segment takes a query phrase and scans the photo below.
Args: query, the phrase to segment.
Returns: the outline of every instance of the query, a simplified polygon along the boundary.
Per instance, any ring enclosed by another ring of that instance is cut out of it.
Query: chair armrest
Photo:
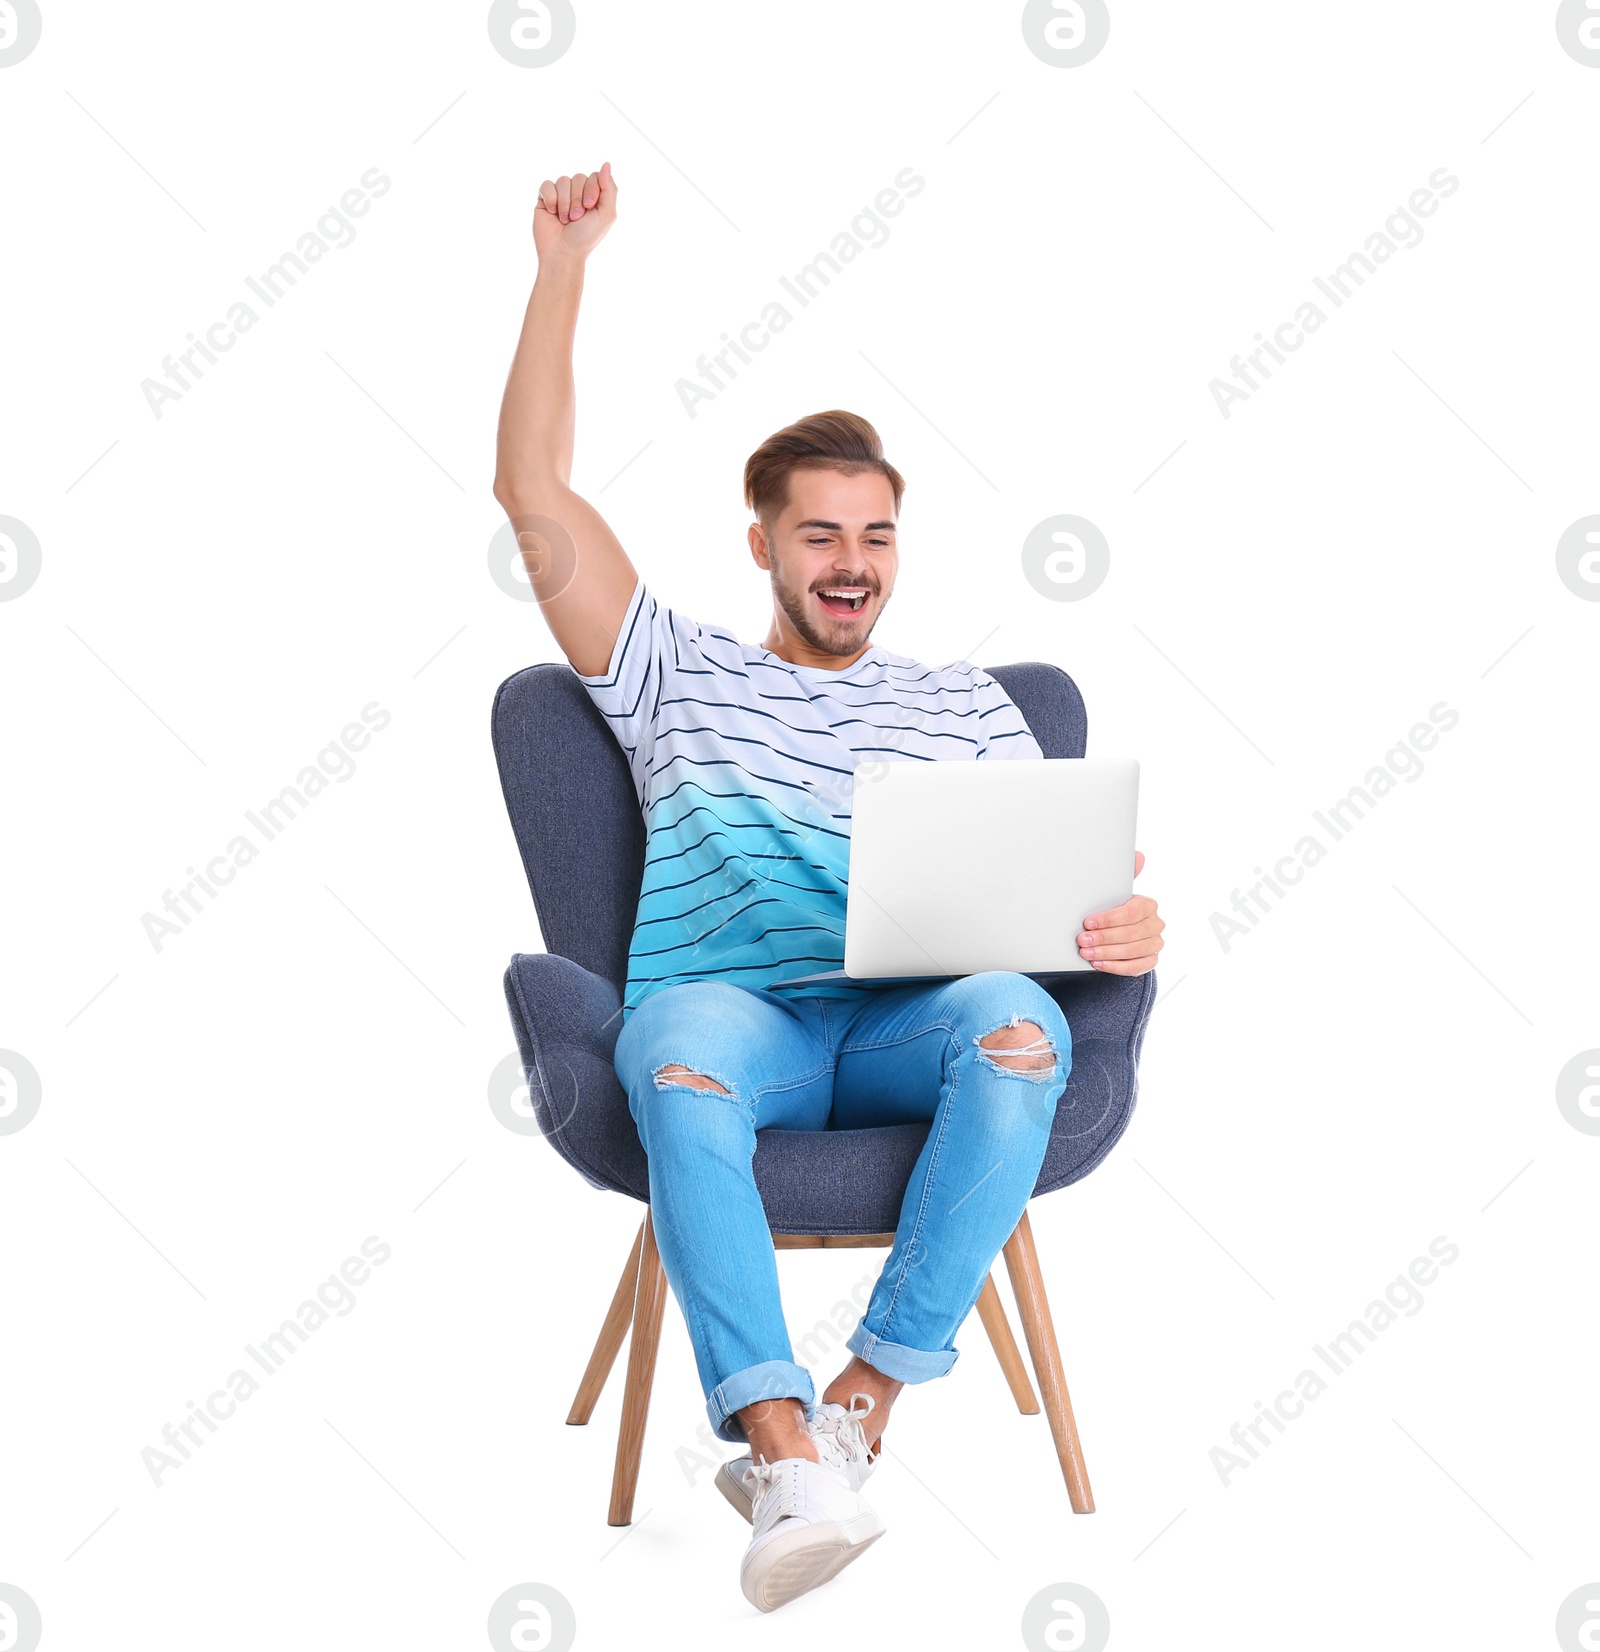
[[[648,1201],[648,1163],[614,1066],[615,1045],[622,1026],[621,999],[613,983],[559,954],[515,954],[504,975],[504,990],[536,1120],[542,1134],[592,1185]]]
[[[1157,991],[1155,971],[1139,976],[1110,975],[1094,969],[1049,976],[1041,982],[1067,1017],[1074,1038],[1129,1040],[1133,1053],[1136,1057]]]
[[[1057,1104],[1050,1140],[1035,1189],[1035,1196],[1056,1190],[1089,1174],[1111,1151],[1131,1120],[1138,1096],[1138,1060],[1157,989],[1155,971],[1139,976],[1119,976],[1084,970],[1047,978],[1040,983],[1064,1012],[1072,1037],[1072,1066],[1067,1087]]]
[[[610,1062],[622,1024],[620,997],[614,984],[566,957],[553,953],[527,954],[515,954],[504,976],[505,992],[514,1023],[520,1018],[541,1037],[565,1042]]]

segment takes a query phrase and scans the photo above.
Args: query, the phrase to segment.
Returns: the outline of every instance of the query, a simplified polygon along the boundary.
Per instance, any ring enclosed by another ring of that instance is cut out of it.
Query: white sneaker
[[[809,1459],[787,1458],[770,1463],[764,1460],[745,1469],[745,1478],[753,1503],[753,1533],[740,1567],[740,1584],[747,1599],[760,1611],[770,1611],[831,1579],[884,1533],[886,1523],[849,1485],[843,1472]]]
[[[821,1462],[843,1473],[852,1490],[859,1491],[882,1453],[870,1451],[862,1424],[876,1404],[869,1394],[852,1394],[849,1408],[829,1401],[816,1406],[816,1414],[806,1425],[817,1446]],[[716,1476],[716,1485],[726,1499],[747,1520],[752,1520],[752,1498],[743,1476],[753,1463],[749,1453],[723,1463]]]

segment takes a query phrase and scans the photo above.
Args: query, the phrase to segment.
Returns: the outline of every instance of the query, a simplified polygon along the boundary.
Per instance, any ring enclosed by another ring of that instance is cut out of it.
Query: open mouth
[[[862,587],[825,588],[817,592],[819,601],[826,610],[833,614],[846,617],[860,612],[864,606],[869,593]]]

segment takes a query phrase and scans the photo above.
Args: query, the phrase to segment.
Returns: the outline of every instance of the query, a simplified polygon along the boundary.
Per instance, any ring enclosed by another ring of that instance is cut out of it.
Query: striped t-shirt
[[[887,761],[1043,757],[1020,711],[994,679],[965,660],[934,669],[874,645],[843,671],[799,666],[659,604],[639,579],[604,673],[580,677],[628,757],[646,829],[645,863],[623,1006],[624,1021],[651,992],[679,983],[715,979],[802,997],[856,998],[873,988],[838,982],[783,987],[782,979],[843,968],[854,769]]]

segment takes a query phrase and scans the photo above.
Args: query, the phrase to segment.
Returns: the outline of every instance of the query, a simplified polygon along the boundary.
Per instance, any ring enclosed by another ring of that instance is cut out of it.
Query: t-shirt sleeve
[[[635,586],[605,672],[593,675],[575,674],[606,719],[616,739],[637,770],[647,759],[664,686],[677,662],[676,617],[673,611],[657,602],[640,577]]]
[[[979,714],[977,721],[981,736],[978,756],[982,759],[1041,759],[1044,755],[1021,712],[998,681],[980,669],[975,669],[973,690]]]

